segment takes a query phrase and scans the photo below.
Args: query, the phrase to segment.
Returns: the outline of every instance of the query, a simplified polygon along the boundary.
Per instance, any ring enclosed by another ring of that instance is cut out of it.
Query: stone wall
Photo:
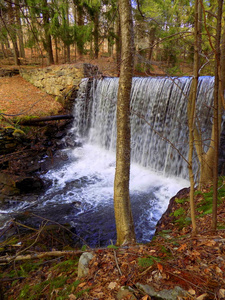
[[[49,94],[56,96],[59,96],[63,94],[70,88],[74,86],[78,86],[82,78],[87,77],[95,76],[100,74],[98,67],[90,64],[76,63],[78,64],[59,65],[55,65],[48,67],[44,68],[32,69],[21,69],[20,74],[23,78],[30,82],[37,87],[40,88]]]

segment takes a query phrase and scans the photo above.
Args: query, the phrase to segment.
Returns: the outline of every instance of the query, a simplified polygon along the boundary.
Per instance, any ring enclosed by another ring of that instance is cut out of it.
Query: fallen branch
[[[21,120],[17,122],[20,125],[39,126],[39,124],[37,123],[43,122],[47,122],[56,120],[73,119],[73,115],[56,115],[54,116],[48,116],[40,118],[36,118],[27,120]]]
[[[31,254],[14,256],[10,256],[0,257],[0,264],[6,264],[12,261],[30,260],[34,259],[38,259],[46,257],[52,257],[50,256],[57,257],[67,255],[76,255],[81,254],[85,251],[79,250],[69,250],[65,251],[54,251],[37,253]]]

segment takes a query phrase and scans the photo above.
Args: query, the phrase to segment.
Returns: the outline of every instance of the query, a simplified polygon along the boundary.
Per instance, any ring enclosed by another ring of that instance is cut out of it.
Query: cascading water
[[[115,227],[113,207],[113,186],[115,170],[116,124],[116,107],[118,83],[118,78],[105,78],[100,80],[95,80],[90,84],[86,78],[82,81],[74,109],[74,125],[72,131],[76,136],[76,147],[72,149],[65,149],[69,159],[63,166],[50,170],[44,177],[52,181],[52,185],[30,210],[40,215],[61,223],[70,223],[77,235],[86,240],[90,246],[102,246],[110,243],[110,239],[115,240]],[[138,241],[146,242],[150,240],[154,233],[155,224],[167,207],[169,199],[177,193],[183,187],[188,186],[187,177],[187,165],[185,161],[188,149],[187,104],[191,81],[189,77],[181,78],[134,78],[132,87],[131,100],[131,110],[132,158],[130,184],[131,203],[134,217],[135,228]],[[211,129],[210,119],[212,115],[213,77],[201,77],[199,81],[197,102],[198,108],[197,118],[202,130],[204,140],[209,140]],[[27,207],[17,207],[17,211],[21,211]]]
[[[134,78],[133,81],[131,97],[131,129],[132,161],[150,169],[161,173],[168,176],[174,175],[184,178],[188,177],[187,165],[184,159],[187,159],[188,143],[187,106],[189,92],[192,79],[188,77],[180,78]],[[83,136],[88,131],[88,141],[109,150],[115,150],[116,144],[116,106],[118,83],[118,78],[106,78],[93,83],[92,90],[92,100],[88,104],[82,100],[77,102],[75,108],[75,130]],[[200,77],[198,87],[197,110],[197,118],[203,134],[203,140],[209,140],[211,131],[210,117],[212,117],[213,86],[214,82],[214,78],[210,77]],[[207,142],[205,144],[207,148]]]

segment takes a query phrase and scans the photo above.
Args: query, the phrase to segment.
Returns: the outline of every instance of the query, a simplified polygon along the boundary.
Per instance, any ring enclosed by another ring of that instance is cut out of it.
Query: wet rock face
[[[21,130],[16,129],[12,127],[4,128],[0,128],[0,203],[1,203],[15,196],[35,193],[38,194],[47,186],[42,180],[39,175],[49,169],[55,161],[53,161],[53,155],[57,149],[58,150],[65,146],[62,139],[70,126],[71,120],[62,120],[59,122],[54,120],[53,124],[48,125],[42,129],[31,131],[28,136]],[[60,156],[57,160],[64,160]]]
[[[0,128],[0,155],[2,155],[14,152],[18,146],[26,140],[26,136],[24,132],[22,130],[16,129],[12,127],[8,127],[4,128]]]

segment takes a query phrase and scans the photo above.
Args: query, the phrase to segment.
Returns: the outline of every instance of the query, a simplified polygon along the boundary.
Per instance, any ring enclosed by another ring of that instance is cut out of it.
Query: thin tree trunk
[[[43,20],[44,26],[45,38],[44,47],[47,53],[47,64],[49,65],[54,64],[54,61],[52,47],[52,43],[51,36],[49,32],[50,21],[49,18],[49,13],[47,9],[48,5],[47,0],[42,0],[42,4],[44,9],[43,10]]]
[[[94,30],[93,34],[94,38],[94,55],[97,60],[99,53],[99,12],[97,11],[95,11],[94,22]]]
[[[215,155],[214,153],[213,175],[213,198],[212,221],[212,230],[216,232],[217,224],[217,208],[218,188],[218,167],[219,145],[219,139],[221,128],[220,129],[221,123],[221,118],[219,115],[220,109],[221,111],[220,100],[220,95],[219,88],[220,90],[219,78],[220,56],[220,50],[221,28],[222,10],[223,4],[223,0],[218,0],[217,26],[216,34],[215,61],[215,74],[214,97],[214,121],[213,119],[214,127],[213,125],[214,133],[214,149]]]
[[[17,33],[19,42],[19,46],[20,52],[19,50],[20,56],[20,57],[25,58],[25,52],[24,47],[23,34],[21,20],[20,15],[20,11],[19,0],[17,0],[15,1],[16,5],[15,7],[16,11],[16,16],[17,28],[18,26]]]
[[[4,21],[4,24],[6,29],[11,39],[13,46],[14,56],[14,60],[16,65],[20,65],[19,52],[17,43],[17,39],[16,32],[14,26],[14,9],[11,2],[8,2],[8,6],[9,24],[9,29],[7,25]]]
[[[190,207],[191,211],[192,231],[192,235],[195,236],[197,232],[195,213],[194,192],[195,182],[194,178],[193,165],[194,143],[194,137],[196,110],[196,103],[197,91],[199,71],[199,40],[198,21],[199,21],[198,17],[198,13],[199,1],[197,0],[195,2],[195,19],[194,38],[195,36],[194,45],[194,75],[192,83],[191,90],[188,103],[188,116],[189,138],[189,152],[188,156],[189,168],[190,190]]]
[[[120,245],[135,242],[135,235],[129,193],[130,165],[130,94],[132,82],[132,78],[134,58],[133,27],[131,9],[131,4],[129,0],[119,0],[120,20],[121,24],[122,46],[122,60],[120,73],[117,108],[117,136],[116,159],[116,169],[114,185],[114,205],[117,236],[117,244]]]
[[[59,62],[58,49],[58,45],[57,36],[55,39],[55,61],[57,65]]]
[[[116,61],[117,65],[118,73],[120,72],[121,56],[121,32],[120,19],[118,16],[118,19],[116,23]]]

